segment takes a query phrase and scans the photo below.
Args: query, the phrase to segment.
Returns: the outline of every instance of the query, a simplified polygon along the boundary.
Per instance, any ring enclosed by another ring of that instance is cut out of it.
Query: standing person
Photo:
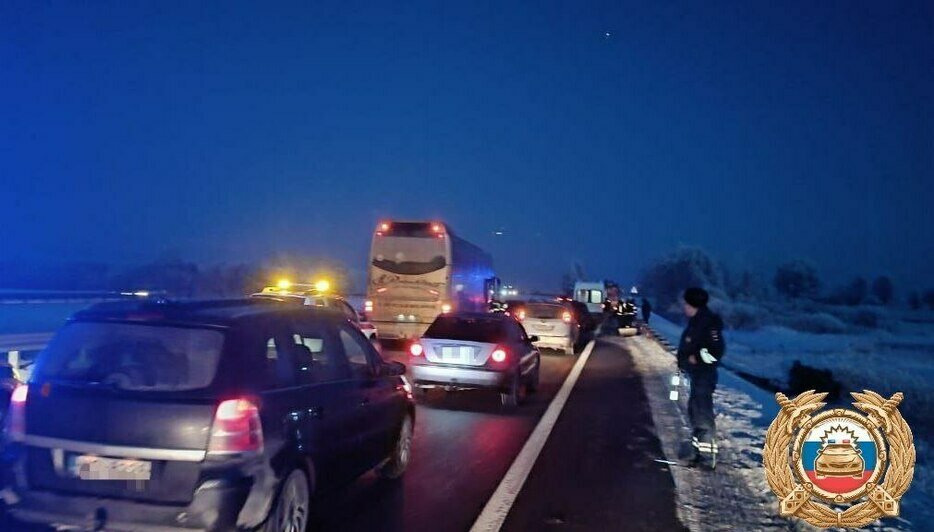
[[[678,367],[689,375],[691,385],[688,406],[688,412],[692,430],[691,446],[682,454],[694,464],[706,462],[709,467],[714,467],[717,450],[715,439],[715,416],[713,410],[713,395],[717,382],[717,368],[725,352],[725,344],[722,334],[723,324],[722,319],[708,308],[709,294],[701,288],[693,287],[687,289],[683,295],[685,314],[689,317],[689,321],[681,337],[677,355]]]
[[[647,299],[643,297],[641,301],[641,310],[644,324],[648,325],[649,321],[651,315],[652,307],[650,303]]]

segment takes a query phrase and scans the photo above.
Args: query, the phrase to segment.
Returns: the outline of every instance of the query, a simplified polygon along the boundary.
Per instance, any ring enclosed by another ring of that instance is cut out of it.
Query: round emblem
[[[830,502],[848,502],[863,496],[878,480],[885,470],[885,441],[877,429],[858,413],[849,410],[835,409],[815,416],[810,427],[800,431],[794,445],[796,453],[795,471],[800,481],[804,483],[812,494]]]
[[[780,392],[774,395],[781,410],[766,430],[763,463],[769,486],[779,499],[779,513],[784,516],[797,516],[815,526],[823,528],[835,527],[840,528],[864,526],[883,516],[894,517],[899,514],[899,501],[911,483],[915,460],[915,450],[910,428],[897,408],[905,396],[899,392],[887,399],[870,390],[850,393],[856,401],[852,404],[867,415],[840,407],[818,413],[826,404],[822,401],[828,394],[811,390],[790,399]]]

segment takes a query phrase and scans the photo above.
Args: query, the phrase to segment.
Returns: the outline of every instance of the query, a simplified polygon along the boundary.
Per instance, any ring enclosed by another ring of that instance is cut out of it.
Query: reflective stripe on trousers
[[[692,437],[692,444],[694,448],[703,453],[709,453],[714,454],[718,453],[718,448],[716,442],[705,442],[699,441],[697,437]]]

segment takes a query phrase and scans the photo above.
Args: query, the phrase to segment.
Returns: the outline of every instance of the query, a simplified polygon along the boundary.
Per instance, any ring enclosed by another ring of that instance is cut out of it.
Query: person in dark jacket
[[[688,456],[694,463],[709,459],[714,465],[717,449],[715,439],[715,418],[713,408],[713,395],[717,382],[717,368],[725,353],[725,344],[722,333],[723,327],[722,319],[707,307],[709,296],[705,290],[693,286],[684,292],[684,312],[689,317],[689,321],[681,337],[677,355],[678,367],[689,375],[691,385],[688,406],[688,412],[692,430],[692,443]]]
[[[642,298],[641,303],[641,311],[644,323],[648,326],[649,320],[651,315],[652,307],[650,303],[646,298]]]

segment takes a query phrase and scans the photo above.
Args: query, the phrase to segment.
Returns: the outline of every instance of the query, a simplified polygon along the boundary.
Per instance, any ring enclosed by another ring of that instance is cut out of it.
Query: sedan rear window
[[[526,318],[549,319],[561,319],[565,310],[564,306],[547,304],[528,304],[525,309],[526,313]]]
[[[77,322],[64,326],[38,358],[32,380],[57,380],[78,384],[101,384],[123,390],[144,391],[184,391],[208,387],[214,381],[225,337],[221,332],[210,329],[119,323]]]
[[[427,338],[444,339],[490,343],[503,342],[506,338],[506,331],[502,321],[482,318],[473,318],[451,316],[437,318],[427,330],[423,337]]]

